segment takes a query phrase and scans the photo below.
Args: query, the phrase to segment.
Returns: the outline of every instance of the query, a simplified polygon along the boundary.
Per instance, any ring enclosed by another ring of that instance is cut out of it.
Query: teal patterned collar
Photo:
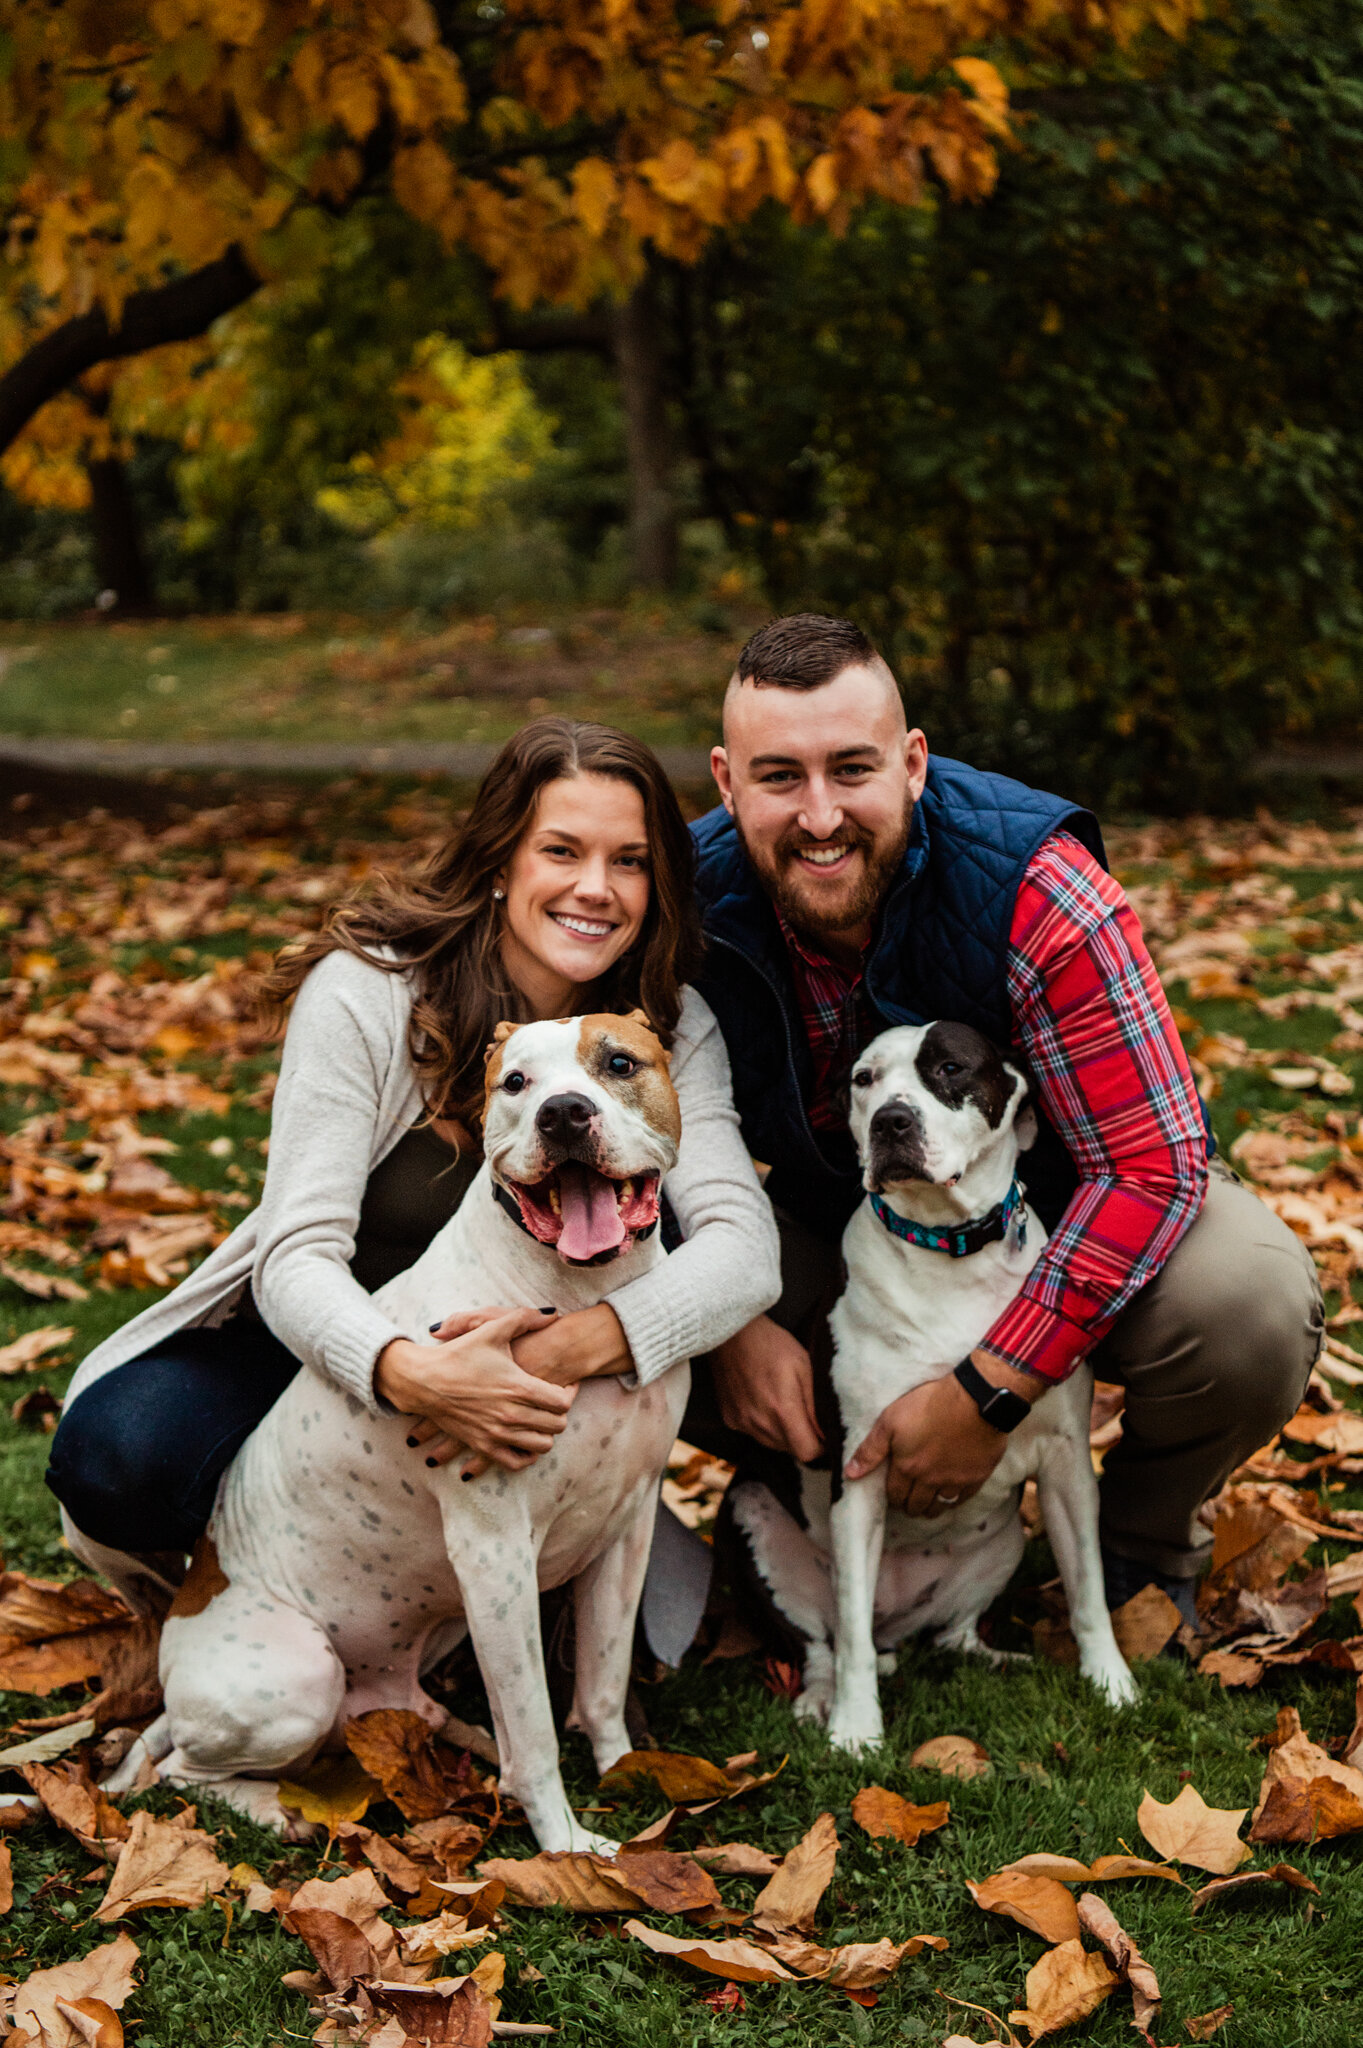
[[[982,1217],[956,1226],[921,1224],[898,1214],[876,1193],[870,1194],[870,1204],[877,1218],[891,1234],[902,1241],[955,1258],[969,1256],[986,1245],[1004,1239],[1013,1220],[1024,1208],[1024,1197],[1016,1176],[1005,1197]],[[1023,1212],[1019,1218],[1018,1246],[1025,1244],[1026,1218]]]

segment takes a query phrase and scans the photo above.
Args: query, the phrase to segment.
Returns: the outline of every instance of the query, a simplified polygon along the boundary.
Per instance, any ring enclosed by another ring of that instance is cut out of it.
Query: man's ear
[[[1032,1148],[1038,1136],[1038,1125],[1035,1107],[1030,1099],[1025,1081],[1019,1074],[1018,1081],[1021,1092],[1013,1123],[1013,1128],[1019,1151],[1026,1151]]]
[[[723,745],[716,745],[711,749],[710,764],[713,778],[717,786],[722,803],[731,816],[734,812],[731,778],[727,750]]]

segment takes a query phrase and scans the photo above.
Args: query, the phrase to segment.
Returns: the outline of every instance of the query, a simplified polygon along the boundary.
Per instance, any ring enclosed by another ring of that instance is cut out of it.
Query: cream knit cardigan
[[[348,1270],[361,1203],[371,1172],[424,1112],[419,1087],[406,1045],[412,990],[409,979],[338,950],[315,965],[299,990],[287,1031],[273,1111],[267,1173],[260,1204],[178,1288],[110,1336],[84,1360],[73,1379],[67,1405],[96,1380],[183,1328],[222,1323],[249,1284],[265,1323],[294,1355],[374,1412],[381,1410],[372,1382],[376,1359],[394,1337],[426,1340],[428,1332],[396,1326]],[[740,1136],[726,1051],[713,1012],[689,987],[674,1041],[671,1070],[683,1117],[679,1159],[664,1184],[686,1240],[667,1260],[611,1296],[633,1354],[638,1383],[649,1382],[678,1361],[711,1349],[773,1304],[781,1288],[775,1222]]]

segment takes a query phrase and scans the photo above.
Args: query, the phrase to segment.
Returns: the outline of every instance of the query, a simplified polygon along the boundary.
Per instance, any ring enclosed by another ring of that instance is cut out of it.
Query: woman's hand
[[[375,1391],[401,1413],[419,1418],[408,1442],[427,1445],[427,1462],[433,1466],[446,1462],[465,1446],[486,1462],[495,1462],[512,1471],[523,1469],[548,1450],[566,1425],[576,1388],[551,1385],[523,1371],[510,1352],[514,1340],[546,1327],[546,1312],[525,1308],[513,1311],[481,1310],[450,1318],[439,1328],[449,1336],[427,1345],[397,1338],[379,1355],[374,1376]]]
[[[512,1356],[523,1371],[550,1385],[574,1390],[583,1379],[619,1375],[632,1370],[635,1363],[618,1316],[607,1302],[560,1317],[551,1308],[543,1311],[541,1320],[513,1343]],[[483,1310],[452,1315],[432,1331],[438,1342],[444,1342],[505,1312]],[[440,1439],[434,1425],[419,1425],[413,1434],[419,1442],[427,1443],[439,1462],[444,1462],[459,1447]],[[465,1477],[475,1477],[487,1469],[488,1458],[474,1458],[464,1470]]]

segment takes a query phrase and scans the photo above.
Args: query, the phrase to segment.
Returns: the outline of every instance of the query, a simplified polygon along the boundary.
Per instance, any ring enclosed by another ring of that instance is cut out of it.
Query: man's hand
[[[747,1325],[714,1353],[713,1380],[723,1423],[771,1449],[788,1452],[802,1463],[809,1463],[823,1449],[823,1438],[815,1416],[812,1368],[808,1352],[798,1341],[765,1315]]]
[[[973,1496],[988,1479],[1006,1448],[1008,1436],[983,1421],[973,1401],[952,1373],[911,1390],[887,1406],[845,1468],[849,1480],[861,1479],[888,1459],[887,1490],[890,1503],[910,1515],[932,1517]],[[974,1362],[994,1386],[1006,1386],[1032,1401],[1045,1390],[1045,1383],[1032,1375],[1016,1372],[982,1351],[977,1353]]]

